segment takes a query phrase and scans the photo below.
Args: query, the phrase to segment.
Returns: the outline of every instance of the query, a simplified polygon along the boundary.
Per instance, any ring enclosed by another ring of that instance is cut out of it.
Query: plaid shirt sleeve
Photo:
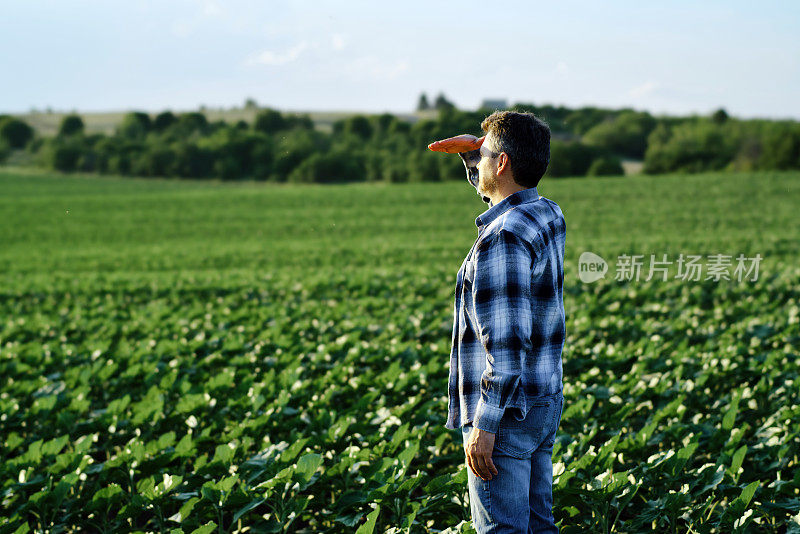
[[[486,368],[481,377],[480,390],[481,396],[476,408],[474,426],[488,432],[496,433],[507,405],[521,385],[522,369],[522,352],[531,350],[532,319],[531,306],[531,277],[536,254],[532,247],[512,232],[502,229],[477,245],[475,256],[475,273],[472,291],[475,313],[476,331],[486,354]]]

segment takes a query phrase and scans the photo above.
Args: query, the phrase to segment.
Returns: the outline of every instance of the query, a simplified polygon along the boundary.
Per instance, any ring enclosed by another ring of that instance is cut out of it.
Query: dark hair
[[[481,127],[484,132],[493,134],[497,139],[500,151],[508,155],[511,169],[516,183],[524,187],[536,187],[547,169],[550,157],[550,130],[547,124],[532,114],[507,111],[495,111],[481,122]]]

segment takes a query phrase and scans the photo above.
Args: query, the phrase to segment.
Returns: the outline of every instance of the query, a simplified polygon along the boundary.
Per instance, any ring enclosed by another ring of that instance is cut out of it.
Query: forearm
[[[493,365],[487,361],[487,367],[481,378],[481,397],[476,408],[474,426],[488,432],[496,433],[506,408],[513,397],[520,384],[521,378],[521,368],[519,364],[519,354],[515,355],[506,355],[505,357],[516,359],[516,364],[510,361],[511,367],[504,371],[499,370],[497,364]]]
[[[467,179],[470,184],[477,189],[479,184],[479,175],[477,165],[481,158],[481,157],[478,149],[470,151],[458,153],[464,164],[466,171]],[[491,206],[491,201],[488,196],[483,196],[478,191],[478,195],[481,196],[482,200]]]
[[[475,255],[475,272],[472,293],[473,308],[475,315],[476,331],[486,355],[486,368],[482,375],[480,384],[481,396],[476,414],[476,427],[495,433],[506,407],[516,404],[515,397],[520,386],[522,373],[522,355],[531,352],[532,319],[530,305],[531,264],[534,257],[532,249],[515,234],[505,231],[501,231],[478,244]]]

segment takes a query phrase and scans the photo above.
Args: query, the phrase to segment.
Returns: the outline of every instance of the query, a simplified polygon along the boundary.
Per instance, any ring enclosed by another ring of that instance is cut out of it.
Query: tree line
[[[149,177],[218,178],[225,180],[250,179],[275,182],[424,181],[463,179],[464,171],[460,159],[430,152],[425,148],[431,141],[462,133],[482,134],[478,125],[491,110],[464,111],[457,109],[442,96],[438,101],[436,117],[412,123],[390,114],[351,116],[333,123],[332,133],[318,130],[309,116],[287,114],[271,109],[259,109],[253,122],[209,122],[201,112],[148,114],[143,112],[127,113],[112,135],[87,133],[82,117],[74,114],[63,117],[57,135],[42,138],[24,121],[8,115],[0,117],[0,162],[16,151],[28,164],[66,172],[90,172]],[[630,109],[572,108],[518,104],[510,109],[532,112],[547,122],[552,130],[551,160],[547,173],[548,177],[622,175],[622,160],[642,160],[644,173],[800,169],[800,123],[795,121],[739,120],[720,110],[709,116],[659,117]]]

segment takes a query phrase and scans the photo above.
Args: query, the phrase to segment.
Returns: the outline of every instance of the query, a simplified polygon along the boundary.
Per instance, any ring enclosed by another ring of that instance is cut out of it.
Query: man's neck
[[[519,191],[526,189],[526,188],[521,186],[512,180],[511,183],[507,182],[500,184],[497,190],[493,194],[489,196],[493,206],[497,204],[507,197]]]

